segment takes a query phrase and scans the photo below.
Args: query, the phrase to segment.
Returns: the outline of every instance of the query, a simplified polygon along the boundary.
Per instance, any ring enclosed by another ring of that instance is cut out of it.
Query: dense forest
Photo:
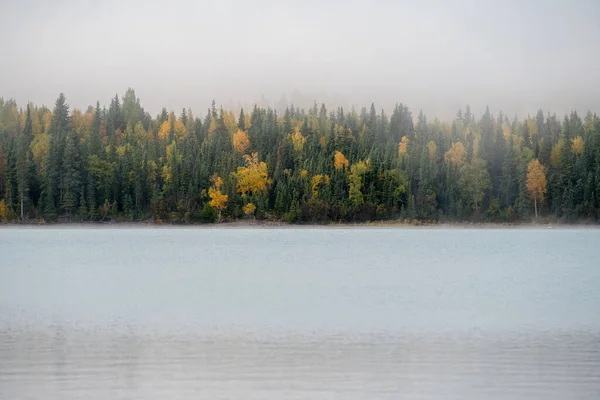
[[[459,111],[453,121],[428,120],[421,111],[415,118],[407,106],[398,103],[390,114],[375,108],[327,110],[323,104],[306,110],[291,106],[281,114],[270,108],[257,107],[237,113],[216,107],[214,102],[205,115],[195,116],[189,108],[176,113],[165,110],[155,117],[144,111],[132,88],[121,98],[114,96],[107,109],[98,103],[84,111],[69,108],[64,94],[59,95],[53,110],[29,104],[21,109],[14,100],[0,99],[0,221],[128,221],[149,220],[179,223],[208,222],[252,218],[292,222],[363,221],[394,219],[413,221],[471,221],[516,222],[542,218],[555,221],[596,221],[600,215],[600,119],[589,112],[583,118],[574,111],[562,118],[541,111],[524,119],[511,119],[501,113],[494,115],[488,109],[478,118],[467,107]]]

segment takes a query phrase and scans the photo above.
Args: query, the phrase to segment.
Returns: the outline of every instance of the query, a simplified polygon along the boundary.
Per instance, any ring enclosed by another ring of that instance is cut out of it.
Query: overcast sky
[[[468,103],[478,112],[487,104],[495,112],[501,109],[511,115],[532,112],[539,108],[560,113],[573,109],[600,112],[600,0],[497,1],[475,0],[445,1],[441,0],[385,1],[318,0],[290,1],[260,0],[165,1],[142,0],[128,1],[3,0],[0,10],[0,95],[23,104],[28,101],[51,106],[60,92],[64,92],[71,107],[83,108],[97,100],[106,105],[115,93],[122,95],[129,86],[134,88],[144,107],[154,115],[164,106],[176,110],[189,106],[203,113],[213,99],[225,105],[247,104],[265,98],[275,105],[285,94],[286,100],[364,105],[374,102],[388,111],[395,102],[405,102],[415,114],[422,108],[429,116],[452,117],[460,107]]]

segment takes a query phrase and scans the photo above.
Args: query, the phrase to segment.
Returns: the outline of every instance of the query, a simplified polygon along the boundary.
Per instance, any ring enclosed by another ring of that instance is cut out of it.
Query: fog
[[[389,109],[395,102],[407,103],[413,112],[423,109],[429,117],[451,118],[467,102],[478,113],[488,104],[492,110],[522,116],[540,109],[562,113],[572,109],[600,111],[600,4],[597,0],[499,1],[318,1],[230,0],[208,1],[76,1],[8,0],[0,12],[0,96],[16,99],[20,105],[28,101],[51,106],[60,92],[64,92],[71,107],[84,108],[98,100],[105,105],[115,93],[123,94],[128,87],[133,87],[146,109],[154,115],[164,106],[175,111],[188,106],[203,113],[213,99],[227,107],[247,106],[255,102],[276,106],[291,102],[306,107],[315,100],[329,105],[360,106],[375,102],[378,108]]]

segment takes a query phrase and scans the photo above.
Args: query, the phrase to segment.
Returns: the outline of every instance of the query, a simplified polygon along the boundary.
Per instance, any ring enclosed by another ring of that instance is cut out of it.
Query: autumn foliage
[[[295,153],[296,152],[297,153],[302,152],[306,140],[299,130],[300,129],[296,129],[294,133],[290,135],[292,141],[292,145]]]
[[[580,136],[575,137],[577,138],[572,139],[572,149],[575,154],[579,155],[583,153],[584,149],[584,141],[582,137]]]
[[[234,134],[232,140],[234,149],[239,153],[243,155],[247,154],[250,149],[250,142],[247,133],[243,130],[239,130]]]
[[[537,202],[540,202],[544,200],[546,194],[547,186],[546,175],[545,175],[543,166],[542,166],[537,158],[529,163],[527,170],[527,177],[526,186],[529,193],[531,197],[534,201],[535,207],[535,214],[537,218]]]
[[[249,203],[243,206],[243,211],[246,216],[249,216],[254,214],[256,210],[256,208],[255,204],[251,203]]]
[[[345,168],[347,169],[349,165],[349,163],[345,156],[340,152],[336,151],[334,155],[334,166],[336,170],[340,170]]]
[[[8,223],[9,209],[4,200],[0,200],[0,222],[6,223],[7,221]]]
[[[466,151],[463,144],[459,142],[453,144],[449,150],[445,153],[444,158],[445,162],[458,168],[464,166],[466,162]]]
[[[403,136],[401,139],[400,143],[399,141],[398,152],[399,156],[401,156],[407,153],[408,146],[408,142],[409,140],[407,136]]]
[[[600,221],[600,118],[592,112],[580,117],[575,111],[561,118],[546,110],[520,120],[497,111],[476,115],[468,108],[460,110],[450,122],[413,114],[401,103],[392,110],[377,111],[377,107],[327,109],[322,103],[309,108],[290,106],[282,110],[257,105],[248,110],[224,109],[213,102],[205,115],[194,115],[189,107],[178,112],[164,108],[155,117],[143,109],[132,88],[121,98],[115,95],[105,107],[99,102],[86,110],[72,109],[61,94],[52,109],[0,98],[0,214],[3,221],[38,218],[53,221],[148,220],[182,223],[210,222],[224,215],[229,219],[251,216],[296,222],[363,221],[385,218],[432,221],[445,220],[527,221],[542,203],[550,219]]]
[[[319,175],[314,175],[311,180],[311,186],[314,199],[315,198],[317,198],[319,193],[319,187],[322,185],[328,185],[330,182],[330,177],[327,175],[317,174]]]
[[[266,162],[259,161],[258,157],[258,153],[255,152],[250,155],[244,155],[245,167],[238,167],[237,172],[233,173],[233,175],[237,180],[237,192],[243,195],[255,195],[264,192],[269,182]]]
[[[431,141],[430,140],[427,144],[428,157],[430,161],[434,161],[437,151],[437,146],[435,142]]]
[[[210,206],[214,208],[218,211],[220,216],[221,211],[225,208],[228,199],[228,195],[221,192],[221,187],[223,183],[222,179],[218,175],[213,175],[211,178],[212,186],[208,189],[208,194],[210,198]]]

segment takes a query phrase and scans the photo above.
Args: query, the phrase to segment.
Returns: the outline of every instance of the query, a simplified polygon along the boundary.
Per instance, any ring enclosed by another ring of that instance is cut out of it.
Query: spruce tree
[[[79,138],[72,132],[67,139],[64,158],[63,171],[61,178],[61,207],[70,218],[73,215],[79,198],[81,193],[81,174],[80,170],[81,162],[77,144]]]

